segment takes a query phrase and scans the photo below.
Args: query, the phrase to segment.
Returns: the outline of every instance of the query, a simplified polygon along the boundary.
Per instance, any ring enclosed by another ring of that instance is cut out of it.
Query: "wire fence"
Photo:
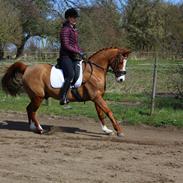
[[[157,82],[156,89],[157,87],[156,93],[176,93],[176,81],[182,76],[177,72],[178,68],[183,67],[183,59],[181,55],[177,55],[169,53],[163,53],[159,54],[152,52],[135,52],[130,55],[127,65],[127,70],[126,81],[123,83],[119,83],[115,82],[115,78],[113,74],[109,73],[107,75],[107,92],[112,92],[124,94],[137,94],[151,93],[152,89],[153,73],[154,67],[154,63],[155,57],[157,60]],[[44,63],[56,64],[59,53],[58,51],[52,52],[46,52],[37,51],[31,52],[24,53],[24,55],[18,59],[29,64]],[[6,60],[0,61],[0,69],[3,70],[4,66],[12,63],[16,61],[13,55],[5,51]],[[86,54],[91,56],[92,51]]]
[[[167,52],[148,52],[141,51],[137,52],[133,52],[130,54],[130,58],[134,60],[140,60],[153,59],[157,54],[161,59],[174,61],[179,60],[183,60],[183,53]],[[48,62],[51,60],[59,57],[59,50],[53,51],[35,50],[37,51],[25,51],[22,56],[21,59],[24,59],[25,61],[38,62],[42,61],[47,62]],[[16,57],[15,52],[5,51],[4,52],[4,57],[9,60],[11,60],[15,58]],[[89,56],[93,54],[95,52],[87,52],[86,54]]]

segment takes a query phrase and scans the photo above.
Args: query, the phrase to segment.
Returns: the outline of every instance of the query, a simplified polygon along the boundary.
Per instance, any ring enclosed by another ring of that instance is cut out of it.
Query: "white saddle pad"
[[[52,87],[55,88],[60,88],[62,87],[64,82],[64,78],[63,71],[61,69],[57,69],[54,65],[51,70],[50,80],[51,84]],[[82,68],[82,60],[79,64],[80,68],[80,74],[78,79],[74,85],[75,86],[71,86],[71,88],[77,88],[81,86],[82,82],[83,75]]]

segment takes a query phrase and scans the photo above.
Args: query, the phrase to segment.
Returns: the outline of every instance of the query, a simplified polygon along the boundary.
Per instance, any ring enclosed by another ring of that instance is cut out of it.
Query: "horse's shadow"
[[[99,137],[104,134],[102,133],[97,133],[88,131],[84,129],[81,129],[76,127],[60,126],[46,125],[42,125],[42,126],[44,130],[44,134],[48,135],[53,134],[56,132],[60,132],[76,134],[77,133],[84,135],[96,137]],[[3,129],[9,130],[22,131],[32,132],[29,128],[28,122],[22,121],[5,120],[0,122],[0,130]]]

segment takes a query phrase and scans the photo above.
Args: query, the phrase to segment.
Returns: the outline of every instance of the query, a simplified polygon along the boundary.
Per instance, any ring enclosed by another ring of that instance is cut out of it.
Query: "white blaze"
[[[124,59],[123,63],[123,67],[122,71],[126,71],[126,69],[127,59]]]
[[[115,79],[119,82],[125,81],[125,75],[123,75],[118,77]],[[126,71],[126,69],[127,59],[124,59],[123,62],[123,69],[122,67],[121,71]]]

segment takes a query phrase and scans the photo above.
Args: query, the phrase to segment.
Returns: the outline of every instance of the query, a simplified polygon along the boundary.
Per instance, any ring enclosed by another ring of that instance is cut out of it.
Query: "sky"
[[[165,0],[168,1],[172,3],[176,3],[174,4],[179,3],[183,2],[183,0]]]
[[[90,4],[94,4],[92,3],[97,2],[97,0],[73,0],[69,1],[65,1],[65,2],[69,2],[67,3],[72,6],[73,4],[77,4],[78,5],[80,1],[81,5],[83,1],[83,3],[87,3],[89,5]],[[169,2],[175,4],[179,3],[183,3],[183,0],[164,0],[165,2]],[[127,0],[114,0],[112,1],[120,5],[121,3],[121,2],[125,4],[126,1],[127,3]],[[58,2],[62,2],[62,0],[55,0]],[[70,2],[74,2],[73,3],[69,3]],[[64,3],[65,5],[67,4],[65,3]]]

